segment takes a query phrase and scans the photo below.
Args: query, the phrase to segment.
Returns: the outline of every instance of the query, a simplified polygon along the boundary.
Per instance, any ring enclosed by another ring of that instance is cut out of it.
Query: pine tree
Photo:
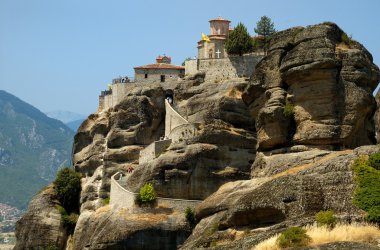
[[[260,20],[260,21],[257,22],[256,27],[257,28],[254,28],[255,33],[264,37],[264,48],[266,52],[270,36],[273,35],[276,31],[274,27],[274,24],[269,17],[265,16],[262,16]]]
[[[242,23],[238,23],[234,30],[230,32],[226,40],[225,44],[225,48],[228,54],[237,54],[241,56],[245,53],[248,53],[253,51],[253,46],[252,39],[246,28]]]

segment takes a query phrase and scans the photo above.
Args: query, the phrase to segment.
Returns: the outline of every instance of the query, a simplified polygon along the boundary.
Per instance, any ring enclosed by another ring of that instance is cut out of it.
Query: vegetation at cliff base
[[[282,233],[277,240],[277,244],[282,248],[299,247],[306,246],[311,240],[311,238],[306,234],[306,230],[302,228],[298,227],[291,227]]]
[[[153,185],[150,183],[146,183],[140,188],[139,193],[136,198],[136,203],[140,205],[143,204],[150,204],[154,203],[156,199],[156,194]]]
[[[74,169],[66,167],[60,170],[57,174],[57,176],[54,182],[54,187],[57,194],[57,198],[62,205],[58,205],[56,206],[61,215],[63,225],[66,230],[70,233],[74,233],[75,226],[79,216],[78,214],[79,208],[79,199],[81,188],[80,178],[80,174],[74,171]]]
[[[240,56],[246,53],[252,52],[254,48],[253,45],[252,39],[246,28],[243,23],[238,23],[238,24],[229,34],[226,40],[225,44],[225,48],[228,54],[233,55],[240,55]]]
[[[300,229],[305,230],[307,235],[311,240],[306,244],[315,246],[328,243],[335,242],[351,241],[352,242],[362,242],[373,243],[377,244],[377,241],[380,236],[380,230],[374,225],[364,223],[338,224],[332,229],[325,226],[319,226],[316,224],[306,226]],[[284,249],[278,245],[278,240],[281,235],[277,234],[265,240],[256,245],[252,250],[279,250]]]
[[[337,222],[337,220],[333,211],[329,210],[325,211],[321,211],[319,212],[315,215],[315,219],[317,223],[317,225],[321,227],[324,226],[331,229],[334,228]]]
[[[368,162],[369,166],[377,170],[380,170],[380,153],[377,153],[373,154],[369,157]]]
[[[379,153],[372,155],[367,159],[363,157],[357,158],[353,166],[353,168],[355,173],[356,187],[354,198],[354,203],[360,208],[366,211],[367,215],[365,219],[370,222],[380,224],[380,170],[378,170],[378,161]]]

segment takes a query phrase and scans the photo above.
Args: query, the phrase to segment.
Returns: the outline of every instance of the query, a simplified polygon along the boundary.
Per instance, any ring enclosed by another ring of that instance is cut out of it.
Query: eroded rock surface
[[[82,213],[78,222],[74,235],[74,250],[99,249],[154,249],[158,250],[163,249],[177,249],[180,244],[182,244],[191,232],[191,230],[183,214],[184,213],[177,213],[171,209],[163,208],[154,209],[148,208],[130,210],[121,208],[117,209],[111,209],[109,205],[98,209],[94,212],[86,211]]]
[[[113,223],[122,223],[121,228],[132,228],[128,231],[122,230],[114,237],[93,236],[104,224],[100,224],[95,211],[103,208],[105,199],[109,194],[111,176],[118,171],[126,173],[129,167],[135,169],[128,176],[126,188],[134,192],[138,191],[141,186],[148,182],[153,183],[158,196],[183,199],[204,199],[229,180],[249,179],[250,167],[255,158],[255,146],[256,142],[254,124],[245,105],[241,99],[241,93],[247,84],[244,80],[219,83],[205,83],[195,79],[189,79],[175,84],[162,86],[146,84],[140,87],[136,87],[114,108],[91,115],[80,127],[75,138],[74,161],[76,170],[82,174],[81,213],[74,236],[74,242],[82,242],[77,249],[110,249],[114,246],[125,244],[133,248],[138,242],[131,235],[142,235],[161,238],[169,237],[171,239],[178,236],[180,240],[170,246],[163,244],[161,249],[171,249],[185,240],[184,236],[187,231],[170,216],[160,221],[159,225],[152,229],[142,216],[128,212],[124,222],[115,222],[118,216],[112,211],[103,218],[114,218],[107,226],[112,227]],[[191,123],[197,123],[199,130],[196,136],[187,140],[173,142],[166,151],[153,160],[139,165],[139,151],[164,135],[165,119],[164,99],[169,92],[174,98],[173,108]],[[181,214],[183,220],[183,211],[175,211],[174,214]],[[134,227],[135,223],[140,223],[142,227]],[[83,230],[92,227],[91,231]]]
[[[351,167],[354,160],[360,156],[372,154],[380,150],[377,146],[363,146],[354,150],[338,151],[331,151],[323,157],[314,157],[314,161],[308,164],[304,164],[305,160],[309,161],[311,157],[310,152],[297,153],[298,161],[294,161],[291,157],[282,160],[291,167],[285,171],[269,177],[255,178],[251,180],[232,182],[226,184],[200,204],[195,211],[199,222],[192,234],[184,244],[183,249],[195,249],[221,245],[216,249],[249,249],[263,240],[292,226],[302,226],[313,222],[315,214],[320,211],[330,209],[334,211],[342,222],[361,221],[364,213],[353,205],[352,199],[355,186]],[[267,162],[274,164],[279,159],[275,156],[267,156]]]
[[[255,244],[291,226],[302,225],[312,222],[316,212],[327,209],[333,209],[342,221],[361,220],[363,213],[352,204],[354,182],[351,164],[356,157],[377,152],[380,148],[372,146],[354,147],[374,143],[375,133],[372,118],[376,107],[372,93],[380,78],[379,69],[372,62],[372,57],[362,45],[356,42],[342,40],[343,31],[335,24],[326,23],[303,28],[295,28],[277,33],[272,39],[268,55],[257,65],[256,72],[248,83],[244,80],[228,80],[219,83],[203,82],[204,75],[188,77],[181,81],[162,84],[146,84],[132,88],[121,102],[111,109],[93,114],[83,123],[75,137],[73,161],[76,169],[82,175],[81,212],[73,237],[74,249],[175,249],[182,245],[182,249],[195,249],[213,246],[217,249],[251,249]],[[119,171],[127,173],[125,188],[135,192],[145,183],[152,183],[159,196],[183,199],[206,199],[196,209],[197,224],[190,237],[183,243],[190,233],[183,211],[175,210],[168,207],[140,208],[133,206],[127,209],[105,205],[110,189],[110,176]],[[173,108],[190,123],[196,124],[197,133],[193,138],[176,141],[152,160],[139,164],[139,152],[153,142],[163,137],[165,133],[165,111],[164,98],[169,95],[173,97]],[[18,230],[19,237],[31,238],[33,232],[21,226]],[[36,215],[38,207],[30,209]],[[55,221],[54,228],[60,227]]]
[[[58,247],[59,249],[63,249],[66,243],[67,237],[66,231],[63,227],[63,223],[61,221],[61,216],[56,206],[58,202],[56,198],[56,194],[52,186],[49,186],[48,188],[42,191],[37,195],[33,199],[29,204],[28,211],[16,224],[16,233],[17,241],[14,250],[37,249],[43,249],[47,247]]]
[[[372,94],[380,79],[379,69],[373,62],[371,54],[358,42],[342,39],[344,33],[337,25],[330,23],[324,23],[318,25],[294,28],[279,32],[272,37],[268,54],[257,66],[250,85],[243,94],[243,100],[249,106],[252,118],[256,120],[257,136],[258,142],[257,147],[260,151],[264,151],[291,145],[330,145],[336,148],[354,148],[361,145],[373,144],[375,142],[372,118],[376,105]]]

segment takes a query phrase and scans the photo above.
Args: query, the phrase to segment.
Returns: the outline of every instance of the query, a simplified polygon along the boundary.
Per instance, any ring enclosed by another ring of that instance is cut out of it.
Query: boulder
[[[56,197],[56,193],[52,184],[35,196],[29,205],[27,213],[16,223],[16,235],[17,241],[14,250],[35,249],[44,249],[48,247],[56,247],[62,250],[65,246],[67,238],[67,233],[61,221],[61,215],[57,208],[59,204]]]

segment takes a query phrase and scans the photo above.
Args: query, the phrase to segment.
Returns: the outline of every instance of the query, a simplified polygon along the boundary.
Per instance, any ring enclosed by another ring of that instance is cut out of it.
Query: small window
[[[165,75],[162,75],[160,76],[161,82],[165,82]]]
[[[146,78],[148,78],[148,74],[146,72],[145,77]]]

